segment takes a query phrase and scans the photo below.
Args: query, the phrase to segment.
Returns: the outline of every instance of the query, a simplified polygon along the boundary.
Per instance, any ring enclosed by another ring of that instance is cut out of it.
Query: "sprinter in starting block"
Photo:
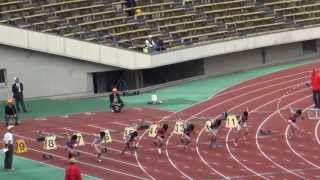
[[[63,136],[59,136],[52,133],[47,133],[40,130],[39,129],[36,133],[36,141],[43,144],[43,150],[44,152],[42,156],[45,159],[50,160],[48,159],[53,159],[53,156],[48,152],[51,150],[57,149],[56,141],[64,138]]]
[[[194,124],[187,124],[186,129],[185,127],[181,136],[181,140],[180,138],[182,144],[183,144],[185,152],[186,151],[188,150],[188,146],[191,142],[192,141],[191,137],[192,133],[194,136],[195,134],[194,130],[195,128]]]
[[[76,147],[78,143],[77,139],[78,141],[78,136],[75,134],[74,134],[71,136],[67,135],[67,139],[65,143],[65,146],[64,146],[68,153],[68,159],[69,159],[80,156],[80,153],[79,152],[75,150],[75,146]]]
[[[237,116],[238,120],[238,123],[236,128],[238,133],[238,134],[234,141],[234,146],[238,146],[238,141],[242,139],[244,140],[242,141],[245,141],[247,136],[249,133],[248,125],[247,122],[248,124],[249,114],[249,110],[248,108],[244,111],[243,111],[241,115]]]
[[[101,131],[98,136],[95,137],[93,143],[92,141],[92,146],[93,146],[97,155],[97,159],[100,163],[102,161],[101,157],[102,153],[106,153],[107,151],[107,146],[106,148],[105,143],[106,133],[103,131]]]
[[[162,128],[161,128],[157,130],[154,143],[155,145],[158,149],[158,153],[161,154],[164,147],[164,144],[165,136],[167,132],[169,126],[167,125],[169,124],[163,124]]]
[[[300,109],[299,109],[295,111],[294,111],[290,108],[292,114],[290,116],[288,120],[289,129],[288,130],[288,139],[291,139],[292,137],[292,136],[296,130],[300,130],[300,128],[296,125],[298,124],[296,124],[299,119],[302,119],[303,120],[302,114],[302,110]]]
[[[124,148],[121,153],[121,155],[125,155],[123,154],[128,150],[130,150],[131,156],[133,156],[133,153],[136,151],[137,147],[136,142],[138,138],[138,133],[136,129],[135,131],[133,131],[127,134],[124,140],[125,147]]]
[[[210,140],[209,145],[210,148],[214,148],[217,147],[217,143],[218,135],[220,129],[223,123],[223,121],[225,121],[228,115],[228,113],[227,112],[223,112],[219,117],[206,123],[206,127],[208,132],[209,132],[211,136]]]

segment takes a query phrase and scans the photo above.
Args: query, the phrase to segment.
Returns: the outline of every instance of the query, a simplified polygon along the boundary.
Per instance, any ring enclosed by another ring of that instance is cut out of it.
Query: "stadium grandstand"
[[[113,82],[120,79],[125,81],[127,89],[139,89],[182,79],[201,76],[216,75],[271,64],[285,62],[317,55],[319,47],[320,2],[316,0],[124,0],[0,0],[0,12],[1,74],[2,84],[9,82],[16,76],[22,77],[26,83],[35,88],[26,97],[68,95],[86,95],[110,91]],[[150,36],[156,47],[154,51],[146,50],[146,42]],[[39,75],[36,80],[31,80],[31,75],[35,70]],[[8,96],[10,88],[2,88],[1,90]],[[53,78],[51,74],[59,75]],[[45,85],[39,88],[37,84]]]
[[[0,180],[185,180],[248,179],[252,180],[271,179],[293,180],[298,179],[320,179],[320,0],[0,0]]]
[[[1,9],[1,23],[45,33],[56,34],[65,37],[96,43],[127,48],[141,51],[144,46],[144,42],[146,38],[150,34],[157,38],[161,39],[168,49],[180,48],[183,46],[214,42],[213,41],[234,38],[238,38],[244,36],[258,35],[262,33],[268,33],[298,29],[304,27],[316,26],[320,22],[319,17],[320,4],[315,0],[202,0],[183,0],[179,1],[171,0],[140,0],[135,3],[133,7],[127,5],[126,1],[106,0],[93,0],[89,1],[83,0],[3,0],[0,5]]]

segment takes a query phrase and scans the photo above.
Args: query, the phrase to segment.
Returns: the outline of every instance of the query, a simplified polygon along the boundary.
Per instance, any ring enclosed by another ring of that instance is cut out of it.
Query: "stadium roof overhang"
[[[96,63],[118,67],[128,69],[142,69],[151,68],[208,57],[259,48],[284,44],[320,38],[320,27],[316,27],[280,32],[254,36],[236,39],[217,42],[213,43],[174,50],[151,55],[119,48],[106,46],[67,38],[59,36],[26,30],[8,26],[0,25],[0,44],[23,48],[71,58]]]

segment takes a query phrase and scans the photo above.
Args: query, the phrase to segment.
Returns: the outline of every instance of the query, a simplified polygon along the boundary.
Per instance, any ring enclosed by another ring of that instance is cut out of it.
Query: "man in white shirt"
[[[149,53],[154,51],[155,50],[157,45],[156,44],[154,40],[152,39],[152,35],[148,35],[148,39],[146,39],[145,44],[146,49],[147,48]]]
[[[7,131],[4,135],[3,142],[5,147],[5,151],[4,168],[6,170],[12,170],[13,153],[14,148],[13,145],[13,140],[14,142],[13,135],[13,129],[12,131],[13,126],[9,126],[7,127]]]

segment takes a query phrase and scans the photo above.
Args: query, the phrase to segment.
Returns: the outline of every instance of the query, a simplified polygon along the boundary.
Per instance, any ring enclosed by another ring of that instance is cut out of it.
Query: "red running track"
[[[50,152],[55,156],[54,160],[44,161],[41,157],[42,146],[34,141],[35,131],[40,129],[59,134],[66,132],[82,132],[85,136],[86,145],[79,148],[81,155],[79,161],[83,172],[103,179],[218,179],[228,178],[233,179],[320,179],[319,131],[320,121],[315,121],[308,119],[305,112],[305,120],[297,123],[302,130],[296,133],[293,138],[289,140],[286,133],[287,126],[286,119],[289,114],[288,107],[305,109],[312,105],[311,91],[304,83],[309,80],[310,71],[315,64],[309,64],[287,70],[281,71],[240,83],[221,92],[204,102],[197,104],[178,113],[172,113],[149,109],[141,109],[137,108],[127,109],[122,114],[115,114],[107,112],[97,112],[90,114],[79,114],[66,117],[50,117],[42,121],[31,120],[16,128],[15,132],[20,138],[24,138],[32,151],[22,155],[26,157],[64,168],[66,164],[66,152],[61,148]],[[188,152],[184,152],[177,135],[171,135],[167,138],[166,154],[158,155],[153,144],[153,140],[142,133],[137,154],[133,158],[128,154],[122,156],[118,154],[123,147],[121,133],[123,128],[137,122],[142,118],[155,122],[168,122],[171,130],[178,116],[196,124],[196,133]],[[209,149],[208,145],[209,135],[203,130],[204,120],[195,117],[215,117],[225,110],[235,114],[244,110],[246,108],[250,108],[249,127],[250,132],[247,140],[240,142],[239,146],[235,147],[232,142],[237,134],[235,130],[223,129],[219,132],[218,148]],[[89,143],[93,140],[93,135],[99,131],[99,127],[109,128],[112,132],[113,143],[109,145],[109,152],[105,154],[101,163],[97,162],[92,148]],[[258,136],[259,129],[268,129],[272,131],[272,135],[266,136]],[[62,146],[64,141],[59,141],[57,145]]]

